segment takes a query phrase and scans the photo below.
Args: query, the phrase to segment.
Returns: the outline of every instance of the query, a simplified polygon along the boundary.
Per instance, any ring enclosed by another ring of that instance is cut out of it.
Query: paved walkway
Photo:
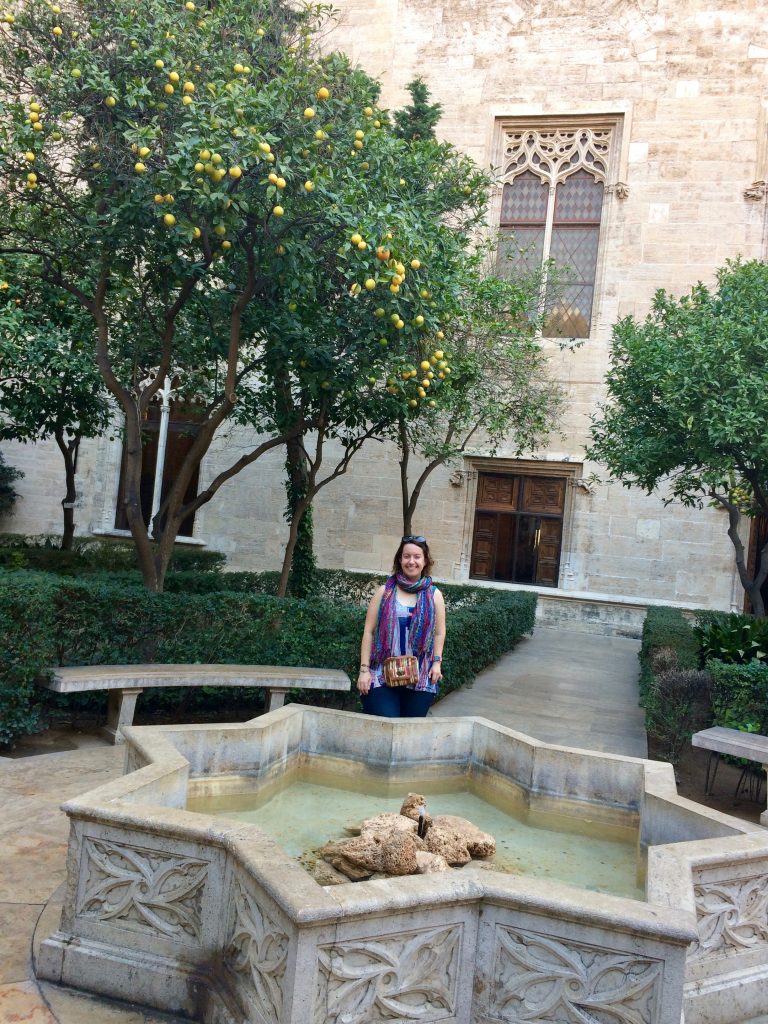
[[[643,710],[638,707],[639,641],[537,626],[532,638],[525,638],[512,652],[478,675],[473,686],[449,694],[432,709],[432,715],[479,715],[546,742],[630,756],[647,757]]]

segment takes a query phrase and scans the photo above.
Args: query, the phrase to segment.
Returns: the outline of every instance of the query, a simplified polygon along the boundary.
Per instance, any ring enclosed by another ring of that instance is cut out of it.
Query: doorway
[[[567,477],[487,473],[479,473],[470,573],[475,578],[557,587],[558,583]]]

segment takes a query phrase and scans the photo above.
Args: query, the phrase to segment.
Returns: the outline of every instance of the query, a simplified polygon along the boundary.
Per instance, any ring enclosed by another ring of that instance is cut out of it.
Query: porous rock
[[[368,837],[357,836],[352,838],[337,840],[326,844],[318,850],[318,856],[327,862],[351,880],[358,881],[366,879],[375,871],[380,870],[380,856],[379,845],[372,836]]]
[[[483,858],[493,856],[496,851],[496,845],[494,837],[480,829],[470,821],[461,817],[453,815],[439,815],[434,818],[433,827],[439,827],[456,831],[465,841],[468,850],[472,858]]]
[[[416,793],[408,793],[400,809],[400,815],[418,822],[420,815],[420,811],[424,808],[426,821],[431,824],[432,820],[430,815],[426,813],[426,800],[424,796]]]
[[[381,832],[368,832],[355,837],[328,843],[317,852],[319,856],[352,880],[362,880],[370,877],[373,873],[381,871],[388,875],[403,875],[416,873],[416,851],[423,845],[412,832],[394,831],[389,834]]]
[[[450,870],[450,866],[443,856],[425,851],[420,850],[416,852],[417,873],[422,874],[427,874],[441,872]]]
[[[347,884],[350,880],[345,874],[339,871],[326,861],[322,859],[318,859],[315,864],[312,873],[313,877],[318,884],[324,886],[343,884]]]
[[[399,876],[417,873],[418,867],[417,858],[421,842],[414,834],[397,831],[384,837],[381,844],[382,868],[388,875]]]
[[[425,845],[428,852],[441,855],[451,865],[462,865],[468,863],[471,859],[465,838],[458,830],[442,826],[432,825],[424,841]]]
[[[417,825],[413,820],[398,813],[386,812],[374,816],[363,821],[359,828],[360,834],[375,833],[391,833],[400,831],[415,834]]]

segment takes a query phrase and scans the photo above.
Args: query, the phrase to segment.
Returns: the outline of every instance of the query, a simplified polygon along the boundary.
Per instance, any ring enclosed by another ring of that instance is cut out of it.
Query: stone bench
[[[41,685],[56,692],[73,693],[101,690],[108,690],[108,719],[104,731],[115,745],[123,741],[121,728],[132,724],[137,700],[144,689],[162,687],[208,686],[225,687],[261,687],[269,692],[268,712],[281,707],[288,691],[294,688],[347,691],[352,687],[347,674],[339,670],[300,667],[215,664],[145,664],[141,665],[105,665],[54,668],[50,679],[42,681]]]
[[[723,727],[713,727],[693,734],[691,741],[693,746],[709,750],[714,754],[726,754],[756,762],[761,765],[764,771],[768,771],[768,736],[750,733]],[[708,766],[705,787],[708,796],[713,785],[716,769],[711,774]],[[768,827],[768,809],[761,814],[760,823]]]

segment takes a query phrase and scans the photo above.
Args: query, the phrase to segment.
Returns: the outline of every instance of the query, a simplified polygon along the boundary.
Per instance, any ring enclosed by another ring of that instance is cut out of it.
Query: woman
[[[365,712],[384,717],[425,717],[442,679],[442,655],[445,638],[445,608],[442,594],[435,588],[429,575],[433,563],[425,537],[408,535],[402,538],[394,559],[392,576],[373,595],[367,612],[361,646],[360,670],[357,685]],[[383,665],[385,658],[413,653],[418,659],[419,671],[418,681],[414,685],[389,687],[384,682]]]

